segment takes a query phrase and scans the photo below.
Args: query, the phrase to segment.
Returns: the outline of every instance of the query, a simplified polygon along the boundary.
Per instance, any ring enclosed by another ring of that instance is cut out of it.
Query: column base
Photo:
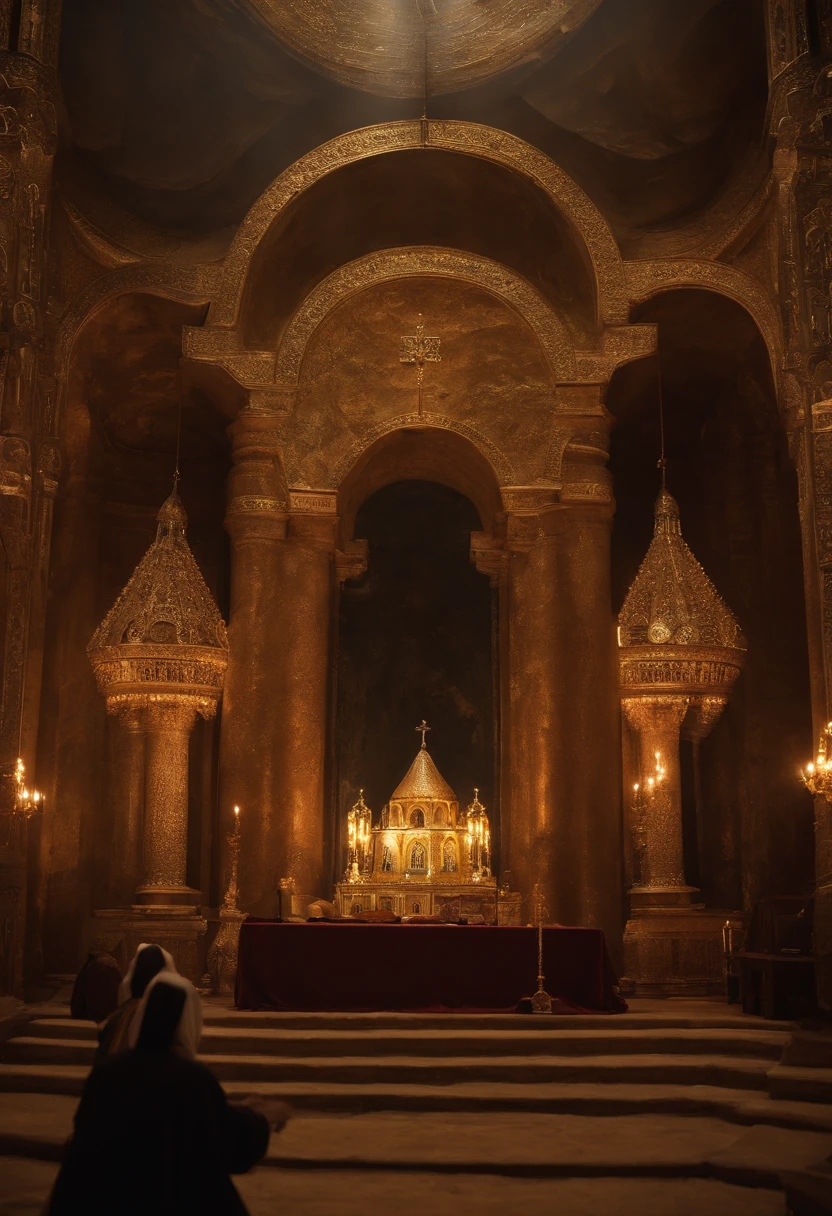
[[[135,905],[128,909],[112,909],[96,910],[88,924],[89,949],[110,952],[124,971],[141,943],[154,943],[171,953],[179,973],[197,985],[203,974],[201,940],[207,929],[207,922],[196,909],[180,906],[145,906]]]
[[[693,896],[699,892],[698,888],[686,886],[650,887],[636,887],[630,889],[628,893],[631,909],[656,908],[671,908],[675,907],[686,908],[704,905],[694,905]]]
[[[727,918],[736,918],[736,913],[692,907],[648,907],[633,906],[624,934],[624,976],[621,981],[621,992],[639,996],[696,996],[724,994],[726,986],[722,937],[722,928]]]
[[[197,912],[202,900],[202,891],[182,886],[160,887],[140,887],[136,889],[134,907],[155,906],[188,908]]]

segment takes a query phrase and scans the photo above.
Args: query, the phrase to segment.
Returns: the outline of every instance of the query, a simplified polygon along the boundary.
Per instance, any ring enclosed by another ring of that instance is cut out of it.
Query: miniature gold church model
[[[491,871],[491,837],[488,817],[474,790],[474,799],[463,815],[455,793],[439,773],[426,747],[425,734],[429,727],[422,721],[422,744],[406,775],[382,811],[380,823],[373,828],[372,813],[361,796],[348,814],[348,863],[344,879],[337,886],[338,909],[344,915],[356,915],[369,910],[388,910],[400,915],[438,915],[445,920],[480,914],[488,921],[498,920],[498,887]]]

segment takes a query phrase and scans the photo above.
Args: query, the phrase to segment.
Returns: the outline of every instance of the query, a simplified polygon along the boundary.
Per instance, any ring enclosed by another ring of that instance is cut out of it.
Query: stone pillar
[[[143,838],[143,880],[137,891],[137,902],[159,904],[197,903],[193,897],[199,893],[188,888],[186,882],[188,823],[188,760],[189,736],[195,722],[196,710],[188,705],[151,705],[143,711],[146,732],[145,803]]]
[[[638,735],[640,764],[640,801],[643,807],[642,821],[639,826],[643,837],[643,854],[639,889],[648,888],[661,903],[690,902],[690,888],[685,885],[683,850],[681,783],[679,756],[680,731],[688,706],[687,697],[645,698],[624,698],[622,703],[627,723]]]
[[[557,517],[559,535],[557,688],[561,704],[561,730],[557,758],[563,821],[561,829],[569,845],[561,854],[559,870],[561,922],[604,927],[613,960],[618,961],[624,919],[620,717],[618,693],[618,661],[611,586],[610,546],[613,502],[605,470],[597,466],[594,481],[565,485],[561,509]]]
[[[278,765],[273,793],[275,856],[270,861],[279,865],[277,876],[292,893],[295,913],[305,916],[309,900],[328,892],[325,888],[324,840],[326,747],[329,721],[329,680],[334,594],[335,513],[315,514],[314,496],[292,495],[302,509],[292,514],[289,536],[280,549],[280,591],[274,637],[282,640],[276,656],[274,693],[281,707],[282,719],[276,743]]]
[[[557,638],[557,556],[555,538],[542,534],[538,515],[515,515],[509,518],[508,537],[507,600],[508,700],[503,744],[504,758],[502,769],[504,790],[501,802],[508,829],[504,838],[508,846],[502,868],[510,870],[513,887],[523,896],[523,919],[532,921],[531,893],[538,883],[550,918],[557,919],[561,894],[556,862],[563,811],[556,776],[556,759],[560,729],[560,701],[557,695],[558,663]]]
[[[507,577],[508,702],[504,736],[504,788],[510,823],[508,868],[525,901],[524,916],[529,917],[531,892],[538,883],[551,920],[604,927],[614,953],[617,949],[622,925],[622,880],[617,676],[609,566],[610,502],[607,498],[566,502],[540,502],[537,514],[516,510],[518,495],[504,491],[516,508],[509,517],[506,547],[510,555]]]
[[[126,707],[119,712],[115,725],[114,756],[114,816],[110,886],[112,904],[117,907],[129,904],[144,874],[142,865],[145,776],[145,731],[144,714],[141,709]]]

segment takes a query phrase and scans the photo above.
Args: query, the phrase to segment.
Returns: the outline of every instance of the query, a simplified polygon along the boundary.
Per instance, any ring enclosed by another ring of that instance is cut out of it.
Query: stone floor
[[[235,1181],[252,1216],[347,1216],[372,1216],[395,1212],[397,1216],[505,1216],[527,1210],[569,1216],[710,1216],[786,1216],[785,1200],[780,1193],[701,1179],[628,1179],[624,1178],[532,1179],[394,1172],[360,1173],[353,1171],[279,1171],[260,1168]],[[54,1164],[14,1157],[0,1159],[0,1216],[38,1216],[58,1168]]]
[[[563,1216],[786,1216],[782,1177],[814,1169],[832,1154],[832,1103],[794,1099],[778,1100],[769,1091],[792,1027],[749,1019],[716,1002],[641,1002],[627,1016],[544,1020],[473,1016],[236,1014],[225,1001],[206,1003],[205,1061],[218,1073],[232,1098],[248,1091],[277,1093],[294,1101],[296,1116],[272,1143],[263,1165],[236,1181],[252,1215],[280,1212],[281,1216],[388,1216],[503,1216],[531,1208]],[[93,1047],[94,1026],[73,1022],[54,1004],[34,1012],[36,1019],[0,1033],[0,1216],[39,1213],[55,1173]]]

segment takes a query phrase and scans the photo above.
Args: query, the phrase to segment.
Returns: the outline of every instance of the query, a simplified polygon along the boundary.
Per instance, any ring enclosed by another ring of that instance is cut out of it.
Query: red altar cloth
[[[358,1011],[421,1010],[514,1011],[522,998],[531,996],[537,988],[537,930],[529,927],[407,924],[369,924],[354,922],[287,923],[250,919],[241,926],[235,996],[236,1008],[254,1010]],[[543,930],[545,989],[577,1011],[624,1012],[627,1006],[614,990],[615,979],[602,931],[588,928],[550,927]]]

